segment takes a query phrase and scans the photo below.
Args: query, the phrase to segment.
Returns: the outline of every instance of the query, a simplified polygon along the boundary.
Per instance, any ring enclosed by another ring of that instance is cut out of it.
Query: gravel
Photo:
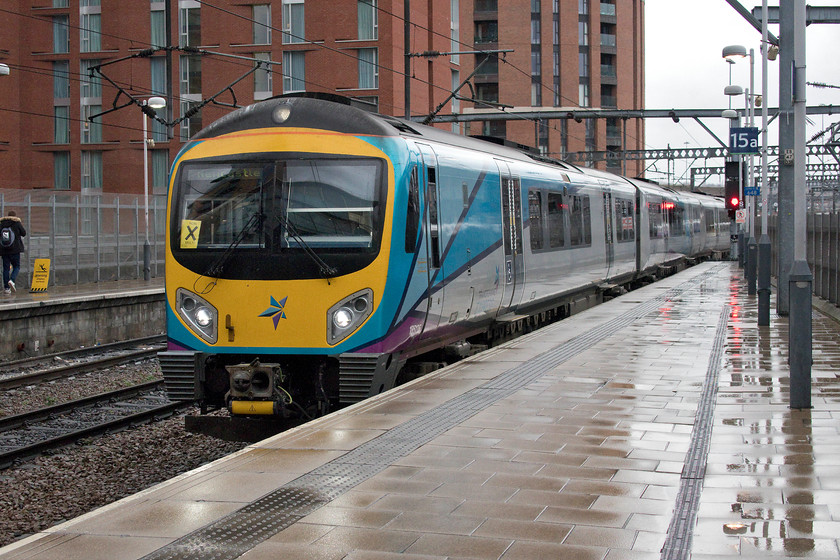
[[[241,449],[248,444],[241,442],[227,442],[185,431],[183,415],[163,421],[84,441],[10,468],[0,471],[0,547],[33,533],[73,518]],[[16,414],[121,387],[160,378],[161,374],[157,360],[146,360],[49,383],[6,391],[0,401],[0,416]]]

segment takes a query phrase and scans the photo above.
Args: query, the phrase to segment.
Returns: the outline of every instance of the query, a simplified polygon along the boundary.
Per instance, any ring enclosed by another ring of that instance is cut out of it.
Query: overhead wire
[[[303,38],[273,26],[267,25],[270,29],[301,40],[303,44],[311,45],[316,48],[323,49],[352,58],[358,61],[362,59],[345,50],[336,49],[322,43],[307,41]],[[238,18],[262,25],[266,25],[254,19],[216,5],[206,0],[195,0],[201,5],[209,7]],[[550,125],[546,119],[534,119],[511,113],[507,113],[518,119],[534,123],[547,129],[560,130],[554,125]],[[7,13],[36,20],[45,23],[52,24],[52,18],[25,14],[0,7],[0,12]],[[150,43],[137,39],[110,34],[99,31],[100,36],[113,38],[123,41],[127,41],[133,44],[150,45]],[[413,22],[409,22],[415,30],[420,29],[451,41],[452,37]],[[570,101],[581,110],[587,110],[574,101],[558,92],[541,80],[540,86],[553,94]],[[370,5],[380,12],[401,21],[406,22],[403,17],[379,6],[377,2]],[[500,60],[519,73],[530,79],[532,75],[513,64],[501,56]],[[450,90],[425,80],[418,78],[413,73],[410,78],[443,91],[450,92]],[[377,63],[378,68],[398,75],[405,76],[405,72]],[[329,89],[324,85],[306,78],[305,82],[318,87]],[[454,40],[459,45],[474,49],[473,45],[465,43],[459,40]],[[81,30],[81,26],[73,26],[68,24],[68,28]],[[585,141],[585,139],[571,134],[570,137]],[[287,77],[285,70],[281,66],[281,75]],[[179,102],[184,99],[177,95]],[[237,64],[236,62],[226,61],[230,64]],[[597,111],[589,109],[593,114]],[[269,70],[275,75],[275,70]],[[392,104],[392,109],[398,108]],[[488,51],[487,55],[494,55]]]

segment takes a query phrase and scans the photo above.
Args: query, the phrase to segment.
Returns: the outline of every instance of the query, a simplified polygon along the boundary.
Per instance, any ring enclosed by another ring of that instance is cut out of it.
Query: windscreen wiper
[[[318,256],[315,252],[303,239],[295,227],[289,221],[277,213],[275,216],[282,226],[304,251],[317,266],[320,274],[329,283],[330,278],[334,277],[338,274],[338,269],[329,265]]]
[[[208,268],[204,275],[213,278],[220,278],[225,266],[235,250],[245,238],[247,234],[252,233],[250,230],[259,231],[264,218],[263,214],[258,212],[253,214],[240,230],[237,235],[224,251]]]

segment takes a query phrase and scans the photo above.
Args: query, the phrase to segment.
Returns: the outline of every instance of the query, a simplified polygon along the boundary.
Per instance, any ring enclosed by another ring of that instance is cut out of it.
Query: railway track
[[[22,386],[37,384],[85,373],[141,359],[153,358],[164,346],[164,337],[158,336],[148,338],[76,350],[52,355],[26,359],[0,364],[0,390],[7,390]],[[56,365],[55,360],[60,360],[62,364]],[[21,374],[21,370],[29,370]]]
[[[0,418],[0,468],[6,468],[21,460],[74,443],[84,438],[93,437],[157,419],[170,416],[188,405],[182,402],[173,403],[166,398],[163,388],[163,382],[158,380],[132,387],[104,393],[22,414]]]

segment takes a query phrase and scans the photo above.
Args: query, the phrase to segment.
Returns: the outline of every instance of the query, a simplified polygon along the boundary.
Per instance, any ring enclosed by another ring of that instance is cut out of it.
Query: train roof
[[[350,99],[336,95],[319,93],[303,93],[278,96],[238,109],[215,121],[194,136],[194,141],[254,128],[312,128],[356,135],[397,136],[425,139],[432,142],[475,150],[514,160],[532,163],[537,162],[582,175],[598,182],[629,183],[648,192],[680,198],[689,198],[674,190],[639,179],[629,179],[611,173],[583,167],[544,157],[524,146],[502,143],[496,139],[463,136],[433,127],[365,110],[362,105],[353,103]]]
[[[515,160],[534,161],[556,165],[568,170],[580,170],[576,166],[542,157],[535,153],[526,153],[526,147],[498,143],[494,140],[464,136],[417,123],[364,110],[341,101],[339,96],[310,95],[295,95],[274,97],[237,110],[219,119],[205,128],[192,138],[198,140],[254,128],[289,127],[322,129],[350,134],[385,136],[404,136],[427,139],[434,142],[477,150]]]

